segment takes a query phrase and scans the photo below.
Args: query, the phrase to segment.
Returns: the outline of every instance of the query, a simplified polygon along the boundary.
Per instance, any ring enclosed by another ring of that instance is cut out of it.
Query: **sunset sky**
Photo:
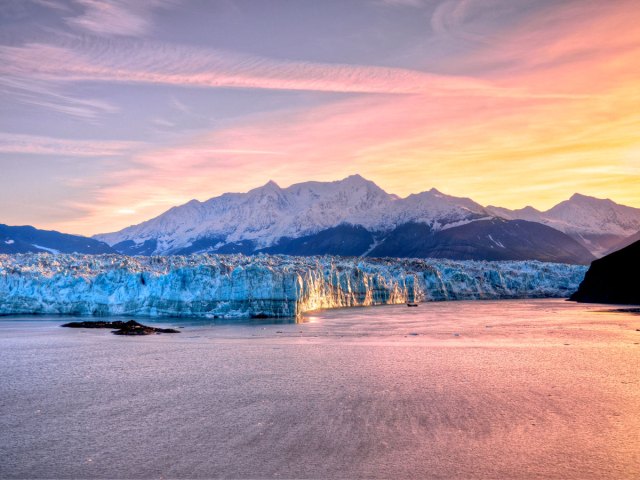
[[[86,234],[114,231],[149,218],[193,198],[204,200],[228,191],[245,191],[273,180],[281,186],[308,180],[337,180],[356,172],[400,196],[435,188],[452,195],[470,197],[479,202],[513,208],[531,205],[544,210],[578,192],[640,208],[640,4],[635,1],[453,0],[124,0],[0,0],[0,222]]]

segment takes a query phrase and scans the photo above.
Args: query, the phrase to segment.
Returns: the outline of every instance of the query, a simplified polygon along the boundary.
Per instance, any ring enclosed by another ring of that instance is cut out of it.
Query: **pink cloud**
[[[169,147],[150,149],[134,155],[132,168],[110,174],[108,183],[86,207],[88,216],[67,228],[78,232],[81,226],[94,232],[113,230],[147,218],[194,197],[203,200],[227,191],[244,191],[273,179],[282,185],[311,179],[333,180],[356,172],[374,180],[388,191],[404,195],[434,186],[448,193],[473,197],[476,201],[520,207],[529,202],[544,209],[577,191],[640,206],[640,150],[639,81],[640,30],[633,27],[639,18],[625,1],[577,8],[572,4],[543,11],[494,40],[500,45],[465,59],[465,66],[488,72],[483,80],[423,75],[419,72],[376,68],[279,62],[211,53],[186,55],[179,63],[180,49],[166,48],[167,65],[159,63],[158,45],[152,46],[148,65],[144,60],[145,45],[124,64],[113,63],[113,51],[86,53],[86,60],[69,51],[69,71],[45,64],[39,75],[87,79],[106,74],[128,81],[152,81],[199,85],[251,85],[255,88],[309,88],[324,90],[377,92],[306,110],[298,110],[260,115],[225,129],[190,137]],[[15,54],[21,56],[21,68],[37,68],[38,60],[30,56],[41,47],[30,47]],[[126,209],[127,216],[117,213]]]
[[[475,51],[465,59],[457,59],[458,65],[466,65],[478,71],[494,71],[489,80],[505,88],[526,88],[529,92],[551,91],[561,94],[595,95],[638,78],[640,74],[640,64],[637,60],[640,49],[640,33],[636,27],[639,20],[637,3],[627,0],[621,0],[614,2],[570,2],[558,5],[552,5],[492,36],[491,42]]]
[[[436,75],[414,70],[368,66],[285,61],[221,51],[141,41],[113,41],[106,43],[98,41],[89,41],[78,45],[58,46],[43,44],[30,44],[22,46],[0,46],[0,73],[17,78],[27,78],[54,81],[107,81],[175,85],[187,87],[224,87],[321,91],[334,92],[451,95],[521,96],[526,93],[496,87],[489,82],[461,76]]]
[[[48,155],[82,157],[100,157],[124,155],[130,153],[141,146],[138,142],[116,141],[78,140],[63,139],[31,135],[19,134],[0,133],[0,153]]]

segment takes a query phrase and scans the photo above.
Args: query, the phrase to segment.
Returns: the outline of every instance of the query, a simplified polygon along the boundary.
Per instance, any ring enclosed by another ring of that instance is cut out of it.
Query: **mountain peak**
[[[281,188],[274,180],[270,180],[262,186],[253,189],[246,193],[260,193],[258,194],[273,193],[278,194],[282,192]]]
[[[538,214],[541,212],[529,204],[521,209],[517,210],[518,212],[532,214]]]
[[[574,193],[567,202],[586,204],[591,204],[598,203],[602,204],[607,203],[613,205],[618,205],[610,199],[606,198],[607,199],[585,195],[578,193]]]
[[[548,212],[559,211],[568,208],[574,208],[592,210],[606,208],[606,209],[629,208],[618,204],[608,198],[604,199],[585,195],[578,193],[576,193],[571,196],[569,200],[564,201],[551,208]]]
[[[262,188],[267,188],[276,189],[280,190],[280,186],[274,181],[270,179]]]
[[[353,179],[356,180],[362,180],[369,181],[363,177],[359,174],[355,173],[357,174],[353,174],[346,177],[345,180]]]
[[[364,190],[372,194],[391,198],[391,195],[389,194],[374,182],[365,178],[358,174],[353,174],[341,180],[331,183],[352,189]]]
[[[375,183],[365,178],[358,174],[352,174],[354,175],[350,175],[339,181],[341,183],[345,183],[354,185],[371,184],[375,184]]]
[[[595,200],[600,200],[598,198],[581,194],[579,193],[575,193],[570,197],[569,201],[576,201]]]

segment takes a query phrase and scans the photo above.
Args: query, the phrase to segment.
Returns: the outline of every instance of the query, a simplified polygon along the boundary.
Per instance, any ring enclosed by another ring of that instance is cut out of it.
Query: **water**
[[[68,318],[0,317],[0,478],[157,478],[161,477],[342,478],[631,478],[640,476],[640,325],[640,315],[614,312],[611,306],[573,304],[560,300],[502,301],[433,303],[414,308],[395,306],[326,311],[308,315],[301,323],[257,321],[236,322],[168,320],[143,323],[183,327],[180,334],[142,337],[117,337],[104,330],[59,329]]]

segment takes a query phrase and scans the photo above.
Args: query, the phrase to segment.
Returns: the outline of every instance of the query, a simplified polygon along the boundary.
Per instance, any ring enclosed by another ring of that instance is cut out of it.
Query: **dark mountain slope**
[[[620,250],[594,261],[591,265],[578,289],[569,299],[580,302],[626,304],[640,304],[640,240]]]
[[[618,242],[607,252],[609,254],[624,248],[640,240],[640,231],[633,235],[629,236]]]
[[[0,223],[0,253],[14,254],[17,253],[41,252],[58,253],[79,253],[92,254],[115,253],[117,252],[105,243],[94,239],[75,235],[65,234],[55,231],[40,230],[30,226],[8,226]]]
[[[461,226],[431,233],[427,226],[419,224],[408,224],[398,227],[386,237],[384,241],[370,252],[369,256],[420,257],[445,258],[464,260],[536,260],[561,263],[586,264],[595,259],[588,250],[564,233],[539,223],[520,220],[491,219],[472,222]]]
[[[262,253],[296,255],[322,255],[326,254],[348,256],[358,256],[364,254],[374,242],[374,236],[362,226],[343,225],[324,230],[316,234],[293,239],[283,238],[274,246],[261,250]]]
[[[154,239],[150,239],[152,240],[147,240],[137,245],[133,240],[127,240],[114,245],[112,248],[121,254],[133,256],[140,255],[152,255],[155,250],[158,242]]]

